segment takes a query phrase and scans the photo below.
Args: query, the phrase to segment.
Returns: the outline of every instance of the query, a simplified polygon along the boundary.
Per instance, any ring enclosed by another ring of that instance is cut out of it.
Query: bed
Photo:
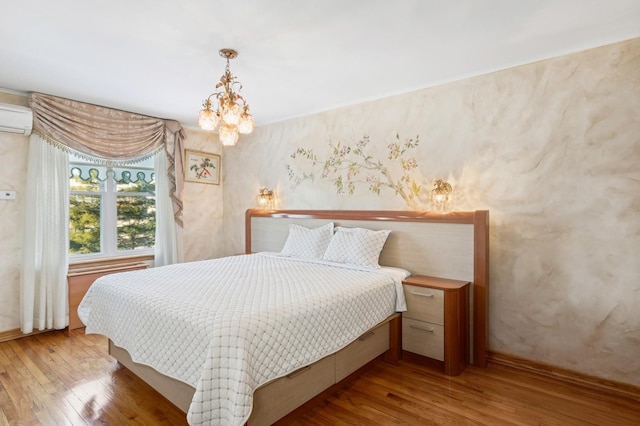
[[[246,254],[232,257],[112,275],[98,280],[80,305],[79,312],[89,331],[109,336],[111,354],[186,412],[189,424],[269,424],[382,354],[392,361],[400,358],[401,316],[403,305],[401,281],[407,272],[473,281],[473,328],[470,360],[480,366],[486,362],[486,292],[488,284],[488,212],[460,212],[445,214],[402,212],[314,211],[274,211],[248,210],[246,216]],[[294,228],[317,231],[336,225],[345,233],[354,229],[365,229],[376,235],[391,230],[383,242],[380,264],[394,267],[377,270],[334,260],[280,256],[287,250]],[[217,282],[233,282],[233,286],[219,287]]]

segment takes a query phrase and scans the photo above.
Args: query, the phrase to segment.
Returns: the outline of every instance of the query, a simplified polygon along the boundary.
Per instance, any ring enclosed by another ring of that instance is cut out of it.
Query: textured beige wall
[[[491,210],[491,349],[611,379],[640,385],[640,174],[640,39],[620,43],[402,95],[261,127],[240,141],[237,147],[224,150],[224,220],[226,240],[225,254],[242,251],[244,242],[244,210],[256,206],[256,192],[262,185],[276,190],[280,208],[347,209],[407,209],[402,199],[384,188],[378,196],[362,185],[351,195],[338,195],[329,182],[317,179],[292,189],[285,166],[292,164],[291,153],[299,147],[313,148],[319,157],[328,155],[328,141],[352,143],[369,134],[376,158],[386,162],[387,145],[398,132],[402,138],[420,135],[421,143],[415,155],[426,191],[434,178],[446,178],[455,188],[454,210],[487,209]],[[429,209],[423,198],[421,208]]]
[[[23,219],[26,213],[25,208],[26,174],[29,138],[24,136],[0,132],[0,190],[11,190],[16,191],[17,197],[15,201],[0,200],[0,307],[0,331],[11,330],[19,327],[19,286],[23,229]],[[27,105],[26,97],[18,96],[0,92],[0,102],[18,105]]]
[[[183,215],[184,227],[182,235],[183,251],[183,257],[185,261],[191,261],[224,256],[225,248],[223,230],[223,181],[219,185],[185,182],[183,190],[183,202],[184,208]],[[185,129],[187,135],[184,148],[191,150],[217,154],[222,154],[222,147],[216,135],[209,133],[191,129]],[[224,171],[224,156],[221,155],[222,171]]]

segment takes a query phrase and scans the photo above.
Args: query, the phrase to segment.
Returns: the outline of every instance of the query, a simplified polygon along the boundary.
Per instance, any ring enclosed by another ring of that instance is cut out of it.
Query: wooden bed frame
[[[473,365],[486,367],[488,344],[489,236],[489,211],[452,212],[446,213],[398,211],[271,210],[251,210],[246,211],[245,230],[245,253],[281,250],[288,234],[289,224],[293,223],[315,228],[331,221],[337,226],[374,228],[392,230],[380,257],[380,265],[400,267],[408,270],[413,274],[427,275],[471,282],[471,329],[469,360]],[[344,349],[294,373],[268,383],[254,393],[254,408],[248,423],[252,425],[271,424],[325,389],[338,382],[384,353],[387,360],[397,362],[401,353],[401,315],[395,314],[373,328]],[[116,347],[110,341],[108,350],[118,361],[148,383],[182,410],[187,411],[195,390],[190,386],[161,374],[149,367],[134,363],[124,349]]]

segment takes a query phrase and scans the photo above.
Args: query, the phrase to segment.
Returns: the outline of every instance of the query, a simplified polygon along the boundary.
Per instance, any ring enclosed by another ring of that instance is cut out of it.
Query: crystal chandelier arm
[[[235,76],[234,79],[231,83],[229,87],[229,91],[234,92],[233,89],[234,86],[238,86],[237,87],[235,92],[238,92],[242,90],[243,86],[240,82],[235,79]]]
[[[212,93],[202,102],[202,106],[206,109],[210,109],[209,110],[212,108],[212,104],[211,99],[215,96],[220,94],[216,93]]]

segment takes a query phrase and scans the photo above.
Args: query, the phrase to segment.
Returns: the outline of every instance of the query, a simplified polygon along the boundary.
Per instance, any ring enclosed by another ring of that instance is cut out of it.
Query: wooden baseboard
[[[33,331],[32,333],[25,334],[18,328],[16,329],[8,330],[0,333],[0,343],[25,337],[40,334],[45,332],[52,331],[52,330]]]
[[[640,387],[629,384],[588,375],[571,370],[499,352],[489,351],[487,358],[488,362],[521,370],[530,372],[539,375],[556,379],[574,385],[582,387],[635,401],[640,401]]]

